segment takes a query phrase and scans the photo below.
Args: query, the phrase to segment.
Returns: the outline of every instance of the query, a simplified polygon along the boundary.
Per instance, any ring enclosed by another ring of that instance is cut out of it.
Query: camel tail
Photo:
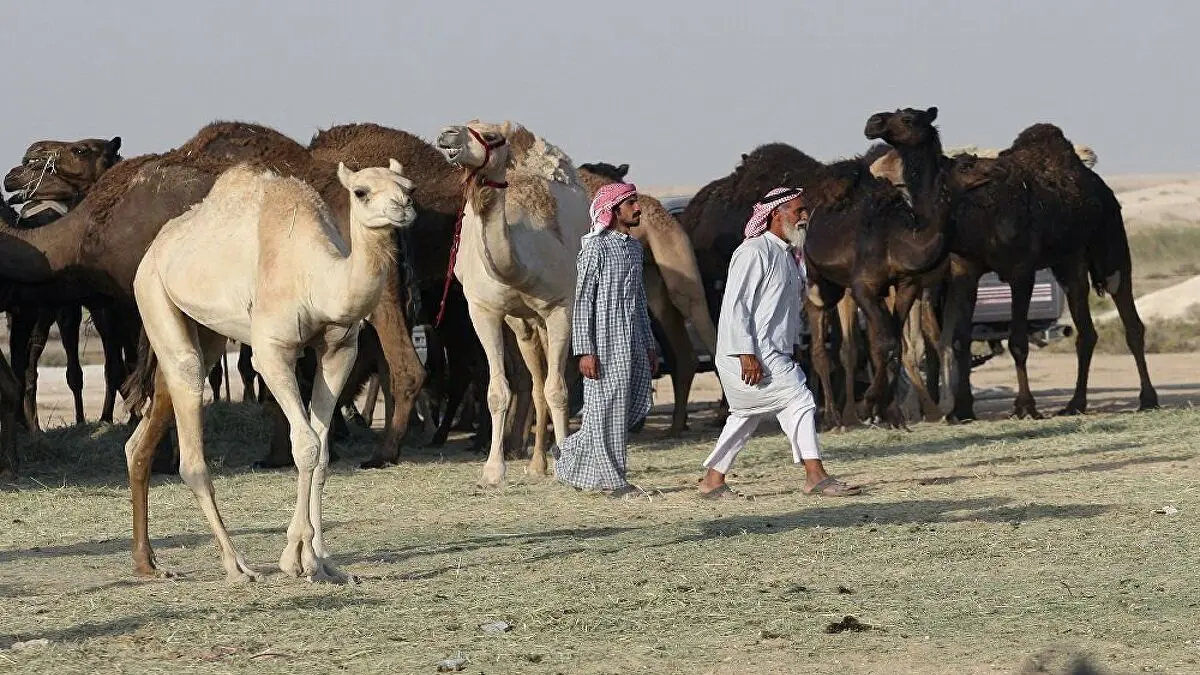
[[[127,410],[131,414],[143,416],[148,403],[152,399],[157,368],[157,359],[144,328],[140,332],[139,337],[137,365],[122,387],[122,393]]]

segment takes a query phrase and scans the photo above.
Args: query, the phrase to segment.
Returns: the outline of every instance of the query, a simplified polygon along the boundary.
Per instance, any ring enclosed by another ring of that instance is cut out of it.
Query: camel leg
[[[931,291],[926,290],[918,307],[921,334],[924,341],[924,347],[927,379],[922,379],[922,409],[925,422],[935,422],[942,416],[937,402],[930,393],[939,389],[939,375],[940,363],[938,357],[938,347],[941,342],[941,328],[938,322],[935,306],[935,300]]]
[[[895,308],[891,320],[891,329],[893,334],[898,333],[914,314],[914,306],[922,292],[921,286],[910,279],[896,288]],[[886,385],[889,392],[888,397],[892,402],[886,409],[885,415],[888,419],[889,424],[899,428],[905,428],[905,420],[899,409],[894,393],[899,379],[897,371]],[[919,370],[914,366],[910,373],[914,389],[923,388],[921,381]],[[897,364],[894,358],[888,367],[894,371],[897,370]],[[904,361],[902,350],[899,361]],[[902,349],[902,344],[897,346]]]
[[[816,284],[810,287],[805,308],[809,315],[812,366],[818,378],[822,392],[824,412],[823,427],[827,429],[841,427],[831,377],[831,362],[828,351],[827,339],[830,310],[827,299]]]
[[[221,385],[225,374],[219,357],[217,361],[209,371],[207,379],[212,392],[212,398],[213,402],[217,402],[221,400],[220,391]]]
[[[389,381],[393,402],[383,438],[373,457],[362,464],[362,468],[379,468],[398,461],[400,443],[406,432],[408,423],[416,397],[424,382],[426,373],[414,346],[403,312],[398,277],[393,266],[384,272],[385,281],[379,303],[371,314],[370,321],[377,331],[390,376]]]
[[[1073,261],[1060,267],[1054,267],[1054,273],[1066,290],[1069,310],[1077,331],[1076,340],[1077,364],[1077,383],[1072,397],[1058,415],[1079,415],[1086,412],[1087,404],[1087,391],[1090,363],[1098,337],[1091,316],[1088,298],[1090,290],[1087,265],[1082,261]]]
[[[1133,296],[1131,275],[1127,269],[1121,272],[1114,289],[1109,289],[1121,319],[1125,334],[1127,346],[1133,356],[1138,371],[1140,383],[1139,410],[1151,410],[1159,407],[1157,394],[1151,382],[1145,356],[1145,327],[1137,311]]]
[[[160,368],[156,373],[153,396],[147,414],[140,420],[125,446],[131,492],[133,521],[132,528],[132,553],[134,575],[142,577],[167,577],[171,574],[157,568],[148,533],[148,488],[155,450],[164,437],[175,414],[168,386],[163,372]]]
[[[82,323],[82,308],[79,304],[62,308],[55,313],[55,319],[59,327],[61,344],[66,355],[66,379],[73,396],[75,419],[75,424],[81,425],[86,422],[84,410],[83,389],[83,374],[80,358],[80,330]]]
[[[252,360],[252,350],[249,345],[242,344],[239,348],[239,355],[237,366],[243,387],[243,401],[254,401],[259,399],[255,391],[255,385],[258,377],[253,367]]]
[[[364,401],[361,413],[368,426],[373,424],[380,388],[381,373],[377,372],[369,376],[366,391],[364,395]]]
[[[313,470],[308,501],[308,521],[312,535],[306,542],[300,534],[304,524],[295,518],[288,532],[288,546],[281,558],[281,568],[294,570],[297,560],[306,560],[303,550],[297,552],[295,542],[299,539],[302,547],[308,544],[316,561],[316,567],[311,575],[308,570],[303,571],[310,581],[324,581],[339,583],[357,580],[338,571],[331,563],[323,540],[322,495],[326,479],[329,460],[329,439],[330,423],[341,392],[354,366],[357,349],[357,337],[343,334],[340,339],[335,339],[327,333],[325,349],[318,351],[318,369],[315,373],[310,408],[309,424],[320,440],[320,452]],[[330,331],[342,332],[341,327]]]
[[[31,415],[25,395],[29,385],[29,356],[32,337],[37,327],[40,311],[32,306],[12,306],[9,311],[11,321],[10,330],[10,353],[12,370],[19,380],[20,386],[20,399],[17,405],[24,411],[23,416],[30,435],[36,438],[41,432],[35,409]]]
[[[976,301],[980,270],[963,259],[953,255],[944,306],[939,355],[943,371],[940,384],[939,408],[946,413],[946,422],[959,423],[975,419],[970,381],[971,356],[970,351],[973,315]]]
[[[675,400],[672,422],[667,434],[675,435],[687,430],[688,400],[698,364],[698,360],[687,330],[685,317],[671,301],[666,284],[656,267],[645,267],[644,279],[648,308],[662,328],[667,342],[664,348],[670,350],[674,361],[671,376]]]
[[[568,434],[569,397],[565,374],[566,367],[570,358],[571,338],[571,307],[560,307],[552,310],[545,320],[546,339],[544,345],[547,361],[545,393],[553,424],[556,444],[564,442]]]
[[[839,358],[844,377],[844,392],[843,407],[840,419],[841,427],[856,426],[862,421],[856,403],[857,370],[858,366],[858,304],[851,293],[845,293],[838,302],[836,307],[840,332],[840,341]]]
[[[197,325],[173,304],[156,278],[139,276],[135,280],[135,293],[145,321],[145,328],[158,359],[158,364],[169,388],[175,414],[180,456],[179,475],[194,493],[215,537],[229,581],[253,581],[262,577],[246,564],[234,546],[217,508],[214,491],[203,454],[202,401],[206,354],[215,359],[216,350],[213,345],[223,338]]]
[[[1035,279],[1034,271],[1018,273],[1010,284],[1011,294],[1011,318],[1009,338],[1009,350],[1014,360],[1018,383],[1018,393],[1014,404],[1013,417],[1040,419],[1029,384],[1027,370],[1027,361],[1029,350],[1028,314]]]
[[[502,316],[490,312],[472,303],[469,307],[471,319],[487,358],[489,375],[487,399],[492,425],[488,459],[485,464],[480,483],[480,487],[498,487],[504,484],[506,469],[503,447],[503,438],[507,425],[511,395],[504,368],[504,326]]]
[[[855,299],[861,306],[866,316],[868,328],[868,347],[874,371],[872,381],[865,394],[861,409],[862,418],[876,415],[890,416],[889,408],[892,402],[891,392],[889,382],[893,382],[897,364],[896,353],[897,347],[893,329],[894,325],[891,314],[886,311],[885,303],[876,289],[871,288],[862,283],[858,283],[851,289]],[[910,304],[903,308],[906,312]],[[895,420],[888,419],[889,424]]]
[[[110,307],[87,306],[94,326],[100,338],[104,354],[105,396],[99,421],[110,424],[113,422],[117,394],[127,374],[126,363],[119,334],[118,318]]]
[[[15,480],[19,470],[19,459],[16,449],[16,426],[20,403],[20,382],[1,352],[0,354],[0,482]]]
[[[527,468],[527,473],[536,476],[547,476],[548,464],[546,453],[546,429],[549,418],[545,387],[547,377],[545,356],[542,349],[542,338],[537,328],[524,320],[512,317],[506,317],[506,321],[516,337],[518,348],[531,379],[531,394],[535,412],[534,449]],[[514,432],[518,430],[528,433],[527,415],[521,415],[519,410],[514,412]]]

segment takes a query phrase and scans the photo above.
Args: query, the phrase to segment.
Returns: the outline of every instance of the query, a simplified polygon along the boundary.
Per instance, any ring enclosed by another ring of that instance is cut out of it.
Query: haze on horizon
[[[700,184],[728,172],[743,153],[764,142],[785,141],[823,160],[859,153],[869,146],[861,131],[868,115],[879,110],[936,105],[945,144],[1005,147],[1022,128],[1039,121],[1058,123],[1072,140],[1095,147],[1102,174],[1199,171],[1200,128],[1193,120],[1200,108],[1200,90],[1187,74],[1200,55],[1195,35],[1200,3],[1136,3],[1080,0],[989,3],[939,1],[836,3],[767,0],[751,3],[570,3],[550,1],[415,3],[294,0],[284,5],[257,0],[178,3],[129,0],[117,6],[80,0],[15,5],[6,10],[7,102],[0,142],[0,165],[12,166],[32,140],[122,136],[125,157],[175,148],[210,120],[235,119],[265,123],[305,143],[317,129],[344,122],[373,121],[431,138],[444,125],[474,118],[518,121],[568,152],[576,162],[631,163],[630,179],[644,185]]]

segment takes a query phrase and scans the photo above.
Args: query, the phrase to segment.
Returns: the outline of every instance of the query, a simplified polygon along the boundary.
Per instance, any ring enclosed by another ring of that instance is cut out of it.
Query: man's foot
[[[804,494],[811,496],[836,496],[840,497],[849,496],[853,496],[861,494],[862,490],[861,486],[851,486],[831,476],[827,476],[815,484],[805,486],[804,490]]]
[[[729,499],[734,500],[745,499],[749,499],[749,497],[736,492],[730,488],[727,484],[723,483],[719,486],[712,489],[706,489],[702,484],[698,492],[699,499],[710,500],[724,500]]]

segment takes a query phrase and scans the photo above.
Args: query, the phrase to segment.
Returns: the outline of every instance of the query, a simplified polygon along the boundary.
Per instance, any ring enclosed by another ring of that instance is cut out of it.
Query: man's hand
[[[656,349],[650,347],[647,351],[647,357],[652,377],[657,375],[658,371],[658,355]]]
[[[584,377],[589,379],[598,380],[600,376],[600,365],[597,355],[583,355],[579,361],[579,371]]]
[[[755,355],[749,354],[738,355],[741,363],[742,381],[751,386],[759,384],[763,379],[763,370],[760,362]]]

